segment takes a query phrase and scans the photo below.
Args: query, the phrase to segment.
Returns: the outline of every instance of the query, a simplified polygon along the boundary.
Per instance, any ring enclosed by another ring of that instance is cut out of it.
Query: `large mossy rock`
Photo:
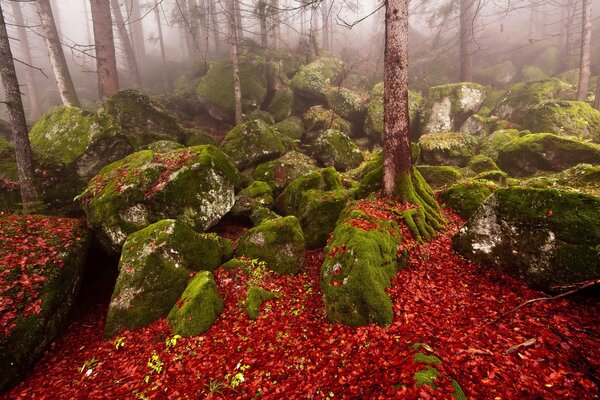
[[[289,117],[290,117],[293,105],[293,91],[287,87],[283,87],[275,92],[271,100],[266,108],[267,111],[271,113],[275,121],[278,122],[282,121]]]
[[[288,216],[279,218],[267,220],[247,231],[239,238],[235,251],[236,257],[245,256],[251,259],[263,260],[268,268],[280,274],[294,274],[300,271],[304,260],[305,242],[301,226],[297,218],[293,216]]]
[[[467,165],[472,157],[475,156],[477,147],[477,139],[468,134],[457,132],[443,132],[423,135],[419,140],[420,154],[420,158],[421,162],[431,165],[437,165],[456,166],[463,167]]]
[[[510,175],[519,177],[532,175],[538,172],[544,172],[561,171],[581,163],[600,164],[600,146],[547,133],[529,134],[511,142],[500,149],[498,157],[498,166]]]
[[[448,85],[436,86],[429,89],[428,98],[423,108],[423,114],[422,129],[424,133],[432,133],[452,131],[457,131],[466,120],[470,116],[478,111],[485,100],[486,92],[483,86],[473,83],[458,83]]]
[[[302,119],[298,117],[292,116],[274,125],[273,129],[285,136],[291,139],[296,140],[300,140],[304,133],[304,125]]]
[[[289,184],[276,200],[276,210],[283,215],[294,215],[299,219],[307,247],[312,248],[322,246],[326,241],[329,234],[334,230],[337,219],[348,200],[352,199],[354,195],[353,190],[347,190],[342,186],[339,174],[333,168],[329,167],[320,171],[311,172],[302,176]]]
[[[549,290],[554,286],[566,285],[600,277],[600,198],[578,192],[515,187],[506,189],[500,189],[487,199],[468,222],[453,239],[453,247],[466,257],[475,262],[489,265],[503,270],[514,276],[525,279],[530,286],[544,290]]]
[[[526,120],[521,123],[521,127],[535,132],[547,132],[562,136],[574,136],[581,139],[586,139],[600,144],[600,111],[595,109],[587,103],[579,101],[549,101],[532,108]]]
[[[88,222],[95,230],[102,244],[110,253],[118,253],[128,235],[162,219],[178,219],[201,231],[205,230],[217,223],[233,206],[235,201],[234,188],[241,181],[241,176],[235,167],[219,149],[211,145],[191,147],[162,154],[147,150],[138,152],[106,167],[90,181],[87,187],[79,197],[80,202],[88,218]]]
[[[318,169],[315,160],[302,153],[295,151],[290,151],[280,158],[258,165],[253,172],[252,176],[255,180],[267,182],[274,190],[278,194],[284,189],[293,181],[303,175]]]
[[[221,150],[230,157],[238,169],[242,170],[276,158],[286,153],[286,144],[285,137],[281,135],[261,120],[253,120],[241,124],[233,128],[224,139],[221,144]]]
[[[167,315],[186,288],[190,277],[194,271],[212,271],[230,257],[232,252],[231,242],[212,234],[199,234],[186,224],[175,220],[162,220],[128,236],[123,248],[119,264],[119,275],[116,282],[108,312],[105,329],[105,336],[110,338],[126,328],[132,330],[145,326],[162,317]]]
[[[443,190],[439,193],[439,197],[445,206],[453,209],[459,213],[464,218],[470,218],[491,194],[497,189],[496,185],[490,183],[473,180],[457,183]]]
[[[167,320],[174,334],[184,337],[197,336],[205,332],[211,327],[222,310],[224,305],[219,293],[214,279],[210,271],[201,271],[192,278],[180,298],[168,314]]]
[[[260,208],[265,208],[269,209],[273,208],[274,201],[273,196],[273,188],[267,182],[261,181],[254,181],[249,185],[237,194],[234,207],[230,211],[231,215],[238,217],[243,216],[249,217]]]
[[[332,235],[331,241],[325,248],[325,259],[321,269],[321,281],[328,321],[354,326],[375,323],[382,325],[392,324],[394,314],[391,300],[385,290],[391,285],[391,280],[404,260],[405,253],[399,253],[398,248],[403,238],[398,225],[393,219],[381,219],[370,215],[358,205],[354,204],[344,210]]]
[[[325,104],[328,91],[332,82],[342,73],[344,66],[340,60],[332,57],[322,57],[302,67],[295,76],[291,79],[290,84],[295,94],[313,103]]]
[[[233,76],[231,61],[218,61],[211,64],[207,73],[200,81],[196,89],[197,94],[211,116],[220,121],[233,122],[235,113],[235,106]],[[239,69],[241,86],[242,104],[244,111],[256,109],[262,104],[267,95],[267,67],[264,58],[250,56],[240,57]]]
[[[77,298],[89,246],[91,242],[91,234],[80,220],[33,215],[19,216],[0,214],[0,367],[2,371],[0,375],[0,394],[8,389],[26,376],[59,332]]]
[[[497,163],[499,152],[504,146],[520,138],[519,131],[515,129],[506,129],[502,130],[495,131],[481,140],[480,146],[479,150],[481,154],[488,157]]]
[[[319,136],[320,133],[329,129],[332,129],[340,131],[349,136],[351,136],[353,132],[352,124],[339,116],[332,110],[327,109],[322,106],[313,106],[307,110],[303,117],[304,124],[305,130],[306,128],[305,139],[312,140]]]
[[[345,119],[359,124],[364,121],[366,114],[366,95],[341,87],[333,87],[327,93],[327,104],[335,113]]]
[[[342,172],[359,166],[363,159],[363,155],[360,150],[348,136],[339,131],[329,129],[321,134],[314,143],[313,148],[313,156],[322,166],[329,167],[331,166]]]
[[[416,167],[423,177],[428,184],[433,188],[438,188],[453,184],[459,181],[462,176],[459,170],[453,167],[447,166],[438,166],[420,165]]]

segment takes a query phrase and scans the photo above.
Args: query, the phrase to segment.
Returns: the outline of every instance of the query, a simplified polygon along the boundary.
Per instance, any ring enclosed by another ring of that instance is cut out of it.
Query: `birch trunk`
[[[120,38],[121,43],[127,64],[130,76],[135,87],[142,88],[142,83],[141,78],[136,59],[135,52],[130,40],[130,37],[127,31],[120,6],[118,0],[110,0],[112,8]]]
[[[237,45],[238,40],[237,35],[238,30],[236,17],[235,0],[227,0],[227,10],[229,25],[230,57],[232,65],[234,88],[234,92],[235,124],[237,125],[243,122],[243,117],[241,99],[241,84],[239,74],[238,52]]]
[[[577,96],[577,100],[585,101],[587,97],[587,93],[589,85],[589,81],[591,74],[591,67],[590,63],[592,26],[592,0],[583,0],[582,5],[582,34],[581,47],[580,68],[580,72]]]
[[[110,5],[108,1],[104,0],[90,0],[96,55],[99,97],[102,100],[108,97],[119,89],[119,84],[115,52]]]

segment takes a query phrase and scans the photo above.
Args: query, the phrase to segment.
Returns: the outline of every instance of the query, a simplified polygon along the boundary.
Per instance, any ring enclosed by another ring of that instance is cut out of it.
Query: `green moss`
[[[593,108],[587,103],[578,101],[547,101],[531,109],[527,119],[522,122],[521,126],[536,132],[546,132],[553,133],[560,136],[574,136],[583,139],[588,139],[600,144],[600,111]]]
[[[489,67],[481,69],[475,72],[474,77],[477,82],[481,82],[485,84],[499,86],[504,86],[513,81],[517,74],[517,69],[511,61],[508,60],[501,63],[497,63]]]
[[[323,131],[330,129],[336,130],[348,135],[352,135],[352,125],[347,121],[340,117],[332,111],[321,106],[314,106],[307,110],[303,117],[304,125],[308,133],[314,133],[309,137],[313,138]]]
[[[489,157],[483,154],[479,154],[472,159],[467,166],[468,169],[477,174],[490,171],[494,171],[499,169],[495,162]]]
[[[477,144],[477,139],[468,134],[457,132],[446,132],[442,133],[436,133],[424,135],[419,139],[419,145],[421,150],[420,159],[425,163],[431,165],[452,165],[464,167],[468,164],[471,159],[476,153]]]
[[[14,182],[18,181],[18,175],[15,156],[14,149],[14,145],[10,142],[6,140],[0,139],[0,178]]]
[[[273,128],[281,134],[290,138],[294,140],[299,140],[302,138],[304,131],[304,127],[302,119],[298,117],[289,117],[284,120],[276,124]]]
[[[274,292],[265,290],[256,286],[252,286],[248,289],[245,301],[245,307],[247,315],[251,319],[257,319],[260,312],[260,308],[264,302],[278,297],[278,294]]]
[[[327,103],[330,109],[331,109],[338,115],[348,120],[358,123],[364,121],[366,110],[365,100],[366,96],[352,91],[346,88],[340,87],[333,87],[327,93]]]
[[[520,137],[519,132],[515,129],[508,129],[496,131],[491,134],[483,139],[480,145],[480,152],[481,154],[490,158],[496,162],[498,158],[498,154],[501,149],[506,145],[519,138]]]
[[[372,156],[370,160],[365,163],[359,172],[357,177],[359,182],[359,185],[356,194],[356,198],[365,198],[371,193],[375,192],[381,189],[383,181],[383,155],[381,152],[377,152]]]
[[[442,187],[448,185],[453,184],[457,182],[461,179],[461,174],[456,168],[447,166],[434,166],[420,165],[416,167],[427,183],[432,187]]]
[[[527,81],[537,81],[545,79],[549,78],[548,77],[539,67],[530,65],[528,66],[524,66],[521,70],[521,74],[524,80]]]
[[[487,181],[493,182],[500,186],[507,186],[508,176],[505,172],[498,170],[493,171],[488,171],[478,174],[473,178],[474,180]]]
[[[297,74],[290,80],[290,86],[294,91],[302,96],[312,99],[316,99],[324,101],[328,90],[332,80],[336,78],[342,71],[343,67],[343,63],[335,58],[331,58],[323,57],[307,65],[303,66]]]
[[[301,176],[316,169],[315,161],[309,157],[301,153],[294,151],[290,151],[283,156],[275,160],[264,163],[257,166],[252,175],[253,179],[267,182],[278,193],[286,187],[290,183]]]
[[[367,105],[367,113],[364,125],[365,132],[370,138],[376,142],[381,143],[383,138],[384,107],[383,100],[383,83],[376,84],[371,92],[371,98]],[[423,104],[423,97],[417,92],[409,91],[409,120],[410,124],[409,129],[412,137],[416,137],[419,125],[420,115]]]
[[[207,331],[214,323],[217,317],[221,312],[223,308],[223,302],[218,292],[217,286],[211,273],[206,270],[195,275],[190,281],[177,304],[175,304],[169,313],[167,319],[173,333],[184,337],[197,336]]]
[[[261,181],[253,181],[250,185],[239,193],[236,199],[236,203],[230,213],[235,216],[249,215],[252,214],[255,209],[260,208],[272,208],[274,203],[273,194],[273,188],[268,183]]]
[[[413,358],[415,362],[420,363],[431,365],[442,365],[442,361],[437,357],[433,355],[427,355],[421,352],[414,354]]]
[[[270,112],[257,109],[251,112],[246,116],[246,120],[249,121],[256,120],[260,120],[262,121],[268,125],[274,125],[275,121],[273,116]]]
[[[167,140],[160,141],[154,142],[146,146],[144,146],[142,150],[150,150],[156,153],[166,153],[175,150],[184,148],[184,146],[178,142]]]
[[[323,166],[328,167],[332,166],[340,171],[345,171],[357,167],[363,160],[363,156],[358,147],[354,144],[350,138],[340,131],[329,129],[321,134],[315,142],[313,146],[313,155]]]
[[[202,145],[210,144],[214,144],[214,140],[212,136],[206,132],[199,129],[186,129],[186,133],[187,135],[185,141],[185,146],[188,147]]]
[[[284,120],[290,116],[293,104],[293,92],[288,88],[283,88],[276,91],[272,99],[267,107],[267,111],[268,111],[272,114],[275,121],[279,122]]]
[[[462,216],[466,218],[470,218],[489,196],[493,193],[496,188],[493,184],[484,182],[466,181],[454,185],[444,190],[440,194],[440,199],[445,205],[454,209]]]
[[[436,379],[442,375],[436,368],[432,367],[428,367],[424,369],[416,372],[413,377],[415,381],[416,387],[420,387],[424,385],[428,385],[435,389],[437,388],[435,384]]]

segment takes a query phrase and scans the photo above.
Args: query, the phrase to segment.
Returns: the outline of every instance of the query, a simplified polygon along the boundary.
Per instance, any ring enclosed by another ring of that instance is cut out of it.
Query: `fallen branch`
[[[516,307],[503,314],[491,322],[490,321],[487,325],[495,324],[502,319],[528,305],[542,301],[547,301],[556,300],[565,297],[583,290],[593,286],[600,285],[600,279],[591,280],[578,283],[576,288],[573,289],[555,296],[546,297],[542,297],[528,300]]]

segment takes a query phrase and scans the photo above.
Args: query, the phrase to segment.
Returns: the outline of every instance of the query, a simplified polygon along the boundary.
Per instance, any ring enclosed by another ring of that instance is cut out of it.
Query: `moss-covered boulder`
[[[568,185],[578,187],[593,187],[600,188],[600,165],[580,164],[568,169],[558,174],[555,178],[559,184]]]
[[[284,120],[275,124],[273,128],[275,130],[281,134],[293,140],[300,140],[304,133],[304,124],[301,118],[293,116],[287,118]]]
[[[168,314],[167,320],[174,334],[184,337],[196,336],[205,332],[211,327],[222,310],[224,305],[211,272],[207,271],[201,271],[194,276],[189,282],[184,292]]]
[[[261,305],[266,301],[274,299],[278,297],[278,294],[275,292],[269,291],[253,285],[248,288],[248,289],[245,301],[244,303],[247,315],[251,319],[257,319],[259,315]]]
[[[246,115],[245,118],[246,121],[259,120],[263,121],[264,122],[268,125],[270,126],[275,124],[275,121],[272,114],[270,112],[258,109],[256,109]]]
[[[207,73],[200,81],[196,89],[197,94],[211,116],[220,121],[232,122],[234,118],[234,110],[235,104],[232,66],[230,61],[223,60],[212,63]],[[242,100],[242,104],[244,111],[256,109],[262,104],[267,94],[267,68],[265,60],[259,57],[249,55],[241,57],[239,66]]]
[[[185,146],[177,142],[169,140],[163,140],[155,142],[143,147],[141,150],[150,150],[156,153],[168,153],[168,152],[184,148]]]
[[[508,186],[509,179],[508,175],[504,171],[498,170],[494,170],[492,171],[488,171],[482,172],[474,176],[472,179],[478,181],[482,181],[486,182],[487,181],[492,182],[502,187]]]
[[[190,277],[194,271],[212,271],[231,256],[232,250],[230,241],[211,234],[199,234],[186,224],[175,220],[162,220],[128,236],[123,248],[119,264],[119,274],[109,306],[105,329],[105,337],[111,337],[125,329],[135,329],[145,326],[169,313],[186,288]]]
[[[508,60],[504,62],[495,64],[491,66],[477,70],[474,75],[475,80],[484,84],[498,86],[504,86],[514,81],[517,75],[518,71],[517,69],[511,61]]]
[[[89,246],[91,242],[91,235],[82,222],[75,219],[59,218],[37,215],[18,216],[0,213],[0,367],[2,371],[0,375],[0,394],[8,389],[26,376],[62,328],[77,297]]]
[[[500,149],[498,157],[498,166],[505,172],[517,177],[530,176],[541,171],[560,171],[581,163],[600,164],[600,146],[547,133],[528,134],[508,144]]]
[[[302,67],[294,77],[290,80],[290,85],[296,95],[301,97],[311,102],[325,104],[328,91],[331,84],[343,70],[344,66],[340,60],[332,57],[322,57]]]
[[[245,256],[251,259],[258,259],[265,262],[268,268],[280,274],[296,274],[301,268],[304,260],[305,242],[301,226],[297,218],[293,216],[288,216],[275,219],[267,220],[247,231],[239,238],[235,251],[236,256]]]
[[[541,69],[536,66],[528,65],[521,68],[521,74],[524,81],[537,81],[547,79],[548,75]],[[569,82],[560,77],[558,78],[564,81]]]
[[[482,139],[479,148],[480,154],[488,157],[497,163],[499,152],[503,147],[516,140],[520,138],[520,134],[518,130],[514,129],[505,129],[501,130],[495,131]]]
[[[416,167],[427,183],[433,188],[437,188],[453,184],[457,182],[461,179],[461,174],[459,170],[453,167],[447,166],[436,166],[420,165]]]
[[[365,120],[367,106],[366,103],[366,95],[341,87],[333,87],[327,93],[327,104],[335,113],[345,119],[360,124]]]
[[[520,124],[523,129],[527,129],[536,132],[546,132],[553,133],[560,136],[573,136],[582,139],[586,139],[600,144],[600,112],[592,107],[588,103],[577,101],[547,101],[531,109],[527,116]]]
[[[18,174],[16,164],[14,144],[8,140],[0,139],[0,178],[1,178],[7,181],[18,181]]]
[[[352,124],[339,116],[333,111],[320,106],[313,106],[307,110],[303,117],[304,125],[306,130],[305,134],[305,138],[309,140],[314,140],[322,132],[329,129],[337,130],[349,136],[351,136],[353,132]]]
[[[361,167],[357,174],[357,179],[359,183],[356,193],[356,198],[361,199],[366,197],[372,193],[378,191],[382,188],[383,180],[383,152],[376,152],[369,156],[369,158]]]
[[[457,132],[444,132],[442,133],[426,134],[421,137],[419,141],[420,153],[420,161],[426,164],[433,165],[449,165],[463,167],[467,165],[473,156],[475,156],[477,147],[477,139],[468,134]]]
[[[439,197],[446,207],[452,208],[465,218],[470,218],[484,202],[497,188],[494,184],[487,182],[473,181],[466,181],[455,184],[440,192]]]
[[[475,174],[479,174],[485,172],[499,170],[497,165],[494,160],[487,156],[482,154],[479,154],[472,158],[467,167],[469,171]]]
[[[221,150],[230,157],[238,169],[242,170],[247,168],[278,157],[283,155],[286,151],[286,146],[285,137],[275,131],[264,122],[260,120],[253,120],[241,124],[233,128],[224,139],[221,144]]]
[[[349,169],[356,168],[363,160],[363,156],[360,150],[348,136],[339,131],[329,129],[321,134],[317,139],[313,145],[313,157],[323,166],[327,167],[332,166],[341,171],[345,171]]]
[[[600,226],[597,222],[600,218],[600,198],[572,191],[514,187],[498,190],[489,197],[463,228],[453,238],[453,247],[470,260],[504,270],[514,276],[525,279],[532,287],[548,291],[554,286],[566,285],[600,277]]]
[[[5,139],[3,140],[11,141],[12,139],[12,130],[11,126],[8,122],[1,119],[0,120],[0,139]]]
[[[235,204],[231,210],[230,213],[235,216],[249,216],[258,208],[272,208],[274,203],[273,194],[273,189],[270,184],[263,181],[253,181],[249,186],[245,188],[237,195]]]
[[[331,241],[325,248],[325,259],[321,269],[321,284],[323,291],[328,321],[354,326],[375,323],[382,325],[392,324],[394,314],[391,300],[385,290],[391,285],[391,281],[404,259],[405,254],[398,252],[402,237],[398,224],[392,219],[382,219],[368,214],[369,208],[361,208],[360,203],[351,205],[344,210],[332,235]]]
[[[482,105],[485,99],[486,92],[484,87],[480,85],[472,83],[458,83],[448,85],[436,86],[429,89],[428,98],[423,107],[423,119],[421,127],[424,133],[432,133],[452,131],[457,131],[469,116],[476,113]]]
[[[252,175],[255,180],[267,182],[274,190],[278,194],[294,180],[307,173],[317,170],[316,161],[304,154],[296,151],[290,151],[278,159],[261,164],[256,167]]]
[[[276,200],[276,211],[283,215],[294,215],[299,219],[307,247],[312,248],[321,246],[325,243],[328,236],[333,230],[338,217],[348,201],[354,197],[354,190],[346,190],[342,185],[339,175],[334,168],[330,167],[320,171],[310,172],[291,182]]]
[[[293,91],[287,87],[283,87],[275,92],[271,100],[267,106],[266,110],[271,113],[275,121],[278,122],[282,121],[289,117],[290,117],[293,105]]]
[[[134,153],[124,159],[103,168],[101,172],[91,180],[79,198],[89,223],[95,230],[101,242],[107,251],[118,253],[128,235],[162,219],[178,219],[201,231],[207,229],[215,224],[233,207],[235,200],[234,189],[241,179],[239,172],[222,152],[212,145],[187,148],[161,154],[147,150]]]

